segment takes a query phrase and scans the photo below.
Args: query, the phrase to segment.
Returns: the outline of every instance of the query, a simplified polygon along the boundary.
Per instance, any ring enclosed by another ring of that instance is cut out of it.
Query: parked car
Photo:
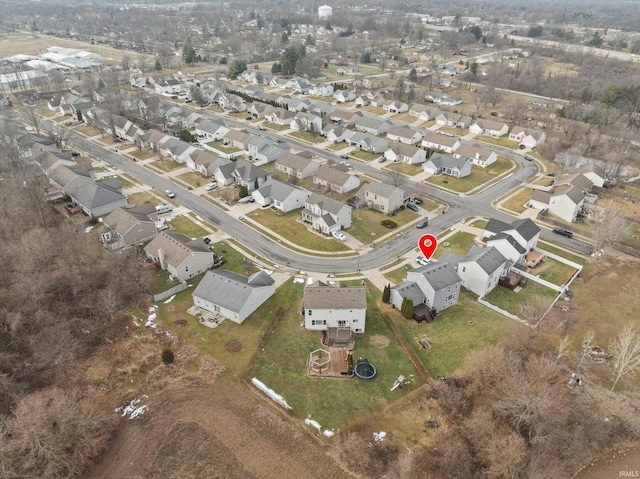
[[[418,212],[419,210],[418,206],[410,202],[406,204],[406,207],[411,210],[415,212]]]
[[[345,154],[341,155],[340,154],[340,158],[345,160],[349,159],[348,155],[343,155]]]
[[[381,156],[377,161],[380,163],[384,163],[386,160],[387,159],[383,156]]]
[[[416,258],[416,261],[419,265],[424,266],[430,264],[430,260],[426,259],[423,255],[421,255]]]
[[[157,213],[160,214],[164,214],[173,211],[173,206],[169,203],[161,203],[155,207]]]
[[[170,190],[165,190],[164,193],[168,198],[175,198],[175,193]]]
[[[248,116],[244,119],[247,121],[249,121],[253,119],[253,118],[252,116]]]
[[[416,227],[420,229],[424,228],[428,226],[428,219],[425,219],[417,223]]]
[[[351,164],[347,161],[343,160],[339,163],[342,165],[348,167],[346,168],[351,168]]]
[[[206,186],[206,191],[211,191],[217,188],[217,182],[213,182]]]
[[[332,232],[332,234],[333,236],[341,241],[345,241],[346,239],[346,237],[342,232],[338,231],[334,231],[336,232]]]
[[[421,203],[423,202],[421,198],[416,197],[414,198],[413,198],[412,202],[417,205],[423,204]]]
[[[555,228],[554,230],[553,228],[553,233],[564,236],[564,237],[571,238],[573,237],[573,233],[572,232],[562,228]]]
[[[529,162],[533,161],[533,158],[530,156],[524,156],[524,157],[526,161],[531,161]]]
[[[246,196],[244,197],[239,199],[238,202],[238,203],[242,204],[247,203],[251,203],[255,201],[255,199],[251,196]]]
[[[189,104],[187,103],[191,103],[194,101],[190,99],[186,99],[188,100],[185,100],[185,103]]]
[[[547,172],[546,175],[548,177],[556,177],[557,175],[557,173],[553,172]]]

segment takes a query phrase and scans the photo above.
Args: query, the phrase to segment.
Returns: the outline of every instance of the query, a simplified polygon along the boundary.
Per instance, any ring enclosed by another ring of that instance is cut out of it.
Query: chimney
[[[160,264],[162,270],[166,270],[167,268],[165,256],[164,252],[162,249],[158,249],[158,257]]]

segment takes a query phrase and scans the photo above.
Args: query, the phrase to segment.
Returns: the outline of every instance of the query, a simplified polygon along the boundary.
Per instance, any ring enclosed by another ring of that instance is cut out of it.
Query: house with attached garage
[[[386,214],[391,214],[405,205],[410,199],[410,194],[402,188],[386,183],[376,182],[366,183],[359,191],[358,195],[368,208],[373,210],[382,212]]]
[[[311,159],[299,155],[286,152],[275,161],[275,169],[293,178],[302,179],[310,177],[315,173],[320,166],[319,163]]]
[[[569,174],[581,174],[590,180],[593,185],[600,188],[603,188],[607,180],[606,174],[603,168],[597,164],[595,160],[593,160],[578,167],[568,168]]]
[[[366,288],[362,286],[346,286],[340,282],[332,286],[319,281],[312,284],[304,288],[304,301],[303,305],[304,321],[304,326],[306,330],[327,331],[331,328],[348,329],[355,333],[365,333],[366,310],[367,306],[366,299]]]
[[[134,245],[140,244],[154,237],[158,232],[156,224],[158,221],[158,215],[153,204],[149,203],[131,208],[118,208],[113,211],[103,218],[102,225],[99,231],[99,236],[100,240],[105,247],[111,251],[130,247]]]
[[[442,113],[438,108],[417,103],[414,103],[410,108],[408,112],[409,115],[424,121],[434,120],[438,115]]]
[[[498,285],[500,278],[508,273],[511,265],[510,261],[502,255],[498,249],[494,247],[481,248],[473,245],[466,256],[457,263],[457,272],[462,280],[462,286],[480,297],[484,297],[489,293]]]
[[[262,206],[271,206],[278,211],[283,213],[287,213],[296,209],[303,208],[306,200],[310,194],[307,190],[285,183],[273,179],[269,179],[262,184],[259,188],[251,193],[253,199]]]
[[[236,168],[236,162],[226,159],[222,158],[216,162],[216,166],[213,175],[213,177],[218,184],[218,185],[225,186],[231,185],[235,180],[233,173]]]
[[[247,106],[245,100],[241,97],[237,95],[229,93],[224,93],[219,97],[218,102],[218,106],[225,111],[233,113],[242,112],[247,110]]]
[[[189,157],[185,160],[185,165],[204,176],[208,177],[212,175],[215,170],[213,165],[220,159],[218,157],[206,151],[198,149],[190,153]]]
[[[231,146],[238,149],[243,150],[247,150],[247,145],[249,141],[253,136],[252,134],[245,130],[234,130],[232,129],[225,133],[222,140],[224,146]]]
[[[211,120],[204,120],[197,123],[195,127],[195,132],[199,141],[203,142],[212,141],[218,141],[222,139],[226,133],[230,131],[226,126],[222,120],[217,121]]]
[[[299,112],[293,118],[290,124],[291,129],[296,131],[307,132],[314,132],[318,134],[322,131],[322,117],[309,113]]]
[[[389,149],[384,152],[384,157],[388,160],[395,162],[401,162],[409,164],[419,164],[426,161],[426,151],[413,145],[402,143],[395,143]]]
[[[275,282],[268,274],[263,271],[258,272],[248,277],[243,276],[227,270],[208,271],[192,294],[194,305],[211,313],[218,314],[236,323],[241,324],[266,301],[275,293]]]
[[[509,139],[515,141],[519,142],[520,145],[523,145],[528,148],[532,149],[544,143],[546,139],[546,134],[542,131],[526,128],[519,126],[515,126],[509,134]]]
[[[443,174],[457,178],[462,178],[471,175],[471,161],[465,157],[458,158],[440,153],[433,153],[429,159],[423,164],[423,171],[435,175]]]
[[[355,100],[357,95],[353,92],[349,90],[338,90],[333,93],[332,97],[336,100],[337,103],[343,103]]]
[[[388,149],[388,145],[387,141],[372,134],[361,132],[355,132],[350,136],[345,138],[346,142],[350,145],[354,146],[360,150],[372,153],[383,153]]]
[[[396,142],[400,142],[413,145],[419,142],[422,138],[422,134],[418,131],[408,126],[404,125],[393,125],[387,132],[387,138],[392,141]]]
[[[406,103],[398,101],[392,101],[384,104],[383,107],[384,110],[390,113],[403,113],[408,111],[409,107]]]
[[[490,120],[478,119],[469,126],[469,133],[489,135],[496,137],[500,137],[505,135],[509,132],[509,128],[507,124]]]
[[[437,115],[434,119],[438,125],[453,127],[458,128],[469,128],[472,122],[472,118],[468,116],[462,114],[443,111]]]
[[[352,208],[342,203],[318,194],[311,194],[306,200],[304,209],[302,211],[302,221],[311,225],[313,229],[327,235],[339,230],[349,228],[352,223]]]
[[[156,236],[144,249],[148,258],[159,263],[160,267],[180,280],[185,281],[206,271],[215,264],[217,257],[203,238],[193,239],[181,233],[163,231]]]
[[[580,173],[568,175],[563,175],[556,178],[553,184],[549,191],[538,190],[534,190],[528,204],[529,207],[541,210],[545,210],[549,213],[568,222],[574,222],[583,211],[585,204],[594,201],[596,197],[590,194],[593,184],[586,176]]]
[[[389,131],[393,125],[393,123],[389,121],[384,119],[376,118],[369,116],[361,116],[354,121],[355,128],[359,131],[367,133],[374,135],[380,135],[385,133]]]
[[[232,174],[234,180],[237,185],[247,187],[248,191],[250,192],[262,186],[267,180],[271,178],[271,173],[245,160],[237,160],[235,163],[235,169]]]
[[[290,125],[296,113],[292,111],[279,107],[275,107],[269,114],[265,114],[265,119],[270,122],[283,126],[284,125]]]
[[[180,163],[185,163],[192,153],[199,149],[191,144],[174,137],[168,137],[159,147],[159,153],[164,156]]]
[[[163,95],[168,96],[177,95],[181,93],[182,89],[181,85],[179,81],[172,77],[168,77],[164,78],[160,77],[152,77],[148,80],[154,87],[155,92]]]
[[[349,174],[338,169],[325,165],[321,165],[313,176],[313,183],[318,187],[324,188],[329,191],[334,191],[343,194],[353,190],[360,185],[360,180],[358,176]]]
[[[414,307],[414,319],[432,321],[437,313],[447,308],[457,304],[462,281],[453,265],[447,262],[438,261],[408,272],[405,280],[401,283],[391,287],[390,303],[400,311],[404,298],[410,300]]]
[[[311,87],[310,82],[306,79],[297,77],[289,80],[285,83],[285,88],[289,89],[293,91],[293,93],[307,94]]]
[[[429,130],[425,130],[423,133],[422,142],[422,146],[426,148],[451,154],[460,144],[460,139],[452,135],[440,133]]]
[[[473,143],[462,140],[457,148],[453,151],[453,156],[457,158],[465,157],[471,160],[474,165],[484,168],[496,162],[498,156],[496,152],[490,149],[475,143]]]
[[[334,108],[329,115],[330,121],[343,124],[346,126],[352,126],[359,117],[360,119],[363,115],[361,112],[339,108]]]
[[[309,93],[311,95],[325,97],[332,97],[334,90],[333,85],[329,83],[317,83],[310,88]]]
[[[269,115],[273,112],[276,107],[265,103],[262,103],[258,101],[254,101],[248,105],[247,111],[253,118],[257,118],[262,119]]]
[[[335,143],[339,143],[345,141],[347,137],[350,137],[354,132],[342,126],[331,123],[324,127],[321,134],[326,137],[328,141],[331,141]]]
[[[523,261],[528,252],[535,248],[540,234],[540,229],[532,220],[528,219],[516,220],[509,224],[493,219],[491,219],[485,227],[486,247],[494,247],[506,258],[514,264]]]

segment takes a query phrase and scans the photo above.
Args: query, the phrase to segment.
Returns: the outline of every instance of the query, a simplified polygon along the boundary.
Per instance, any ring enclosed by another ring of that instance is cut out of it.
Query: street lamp
[[[360,258],[358,258],[357,261],[354,261],[354,265],[356,266],[356,273],[360,274],[359,261],[360,263]]]

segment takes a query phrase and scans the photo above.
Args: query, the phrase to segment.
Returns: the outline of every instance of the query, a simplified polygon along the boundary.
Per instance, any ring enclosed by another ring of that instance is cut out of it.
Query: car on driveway
[[[418,206],[410,202],[406,204],[406,207],[411,210],[415,212],[418,212],[419,210]]]
[[[381,156],[377,161],[380,163],[384,163],[386,160],[387,159],[383,156]]]
[[[164,193],[168,198],[175,198],[175,193],[170,190],[165,190]]]
[[[421,255],[416,258],[416,261],[419,265],[424,266],[430,264],[430,260],[426,259],[423,255]]]
[[[346,239],[346,237],[343,232],[337,231],[333,232],[332,231],[332,236],[333,236],[341,241],[345,241]]]
[[[420,229],[424,228],[428,226],[428,219],[425,219],[417,223],[416,227]]]
[[[569,238],[573,238],[573,234],[572,232],[562,228],[555,228],[554,230],[553,228],[553,233]]]
[[[206,186],[206,191],[211,191],[217,188],[217,182],[213,182]]]

